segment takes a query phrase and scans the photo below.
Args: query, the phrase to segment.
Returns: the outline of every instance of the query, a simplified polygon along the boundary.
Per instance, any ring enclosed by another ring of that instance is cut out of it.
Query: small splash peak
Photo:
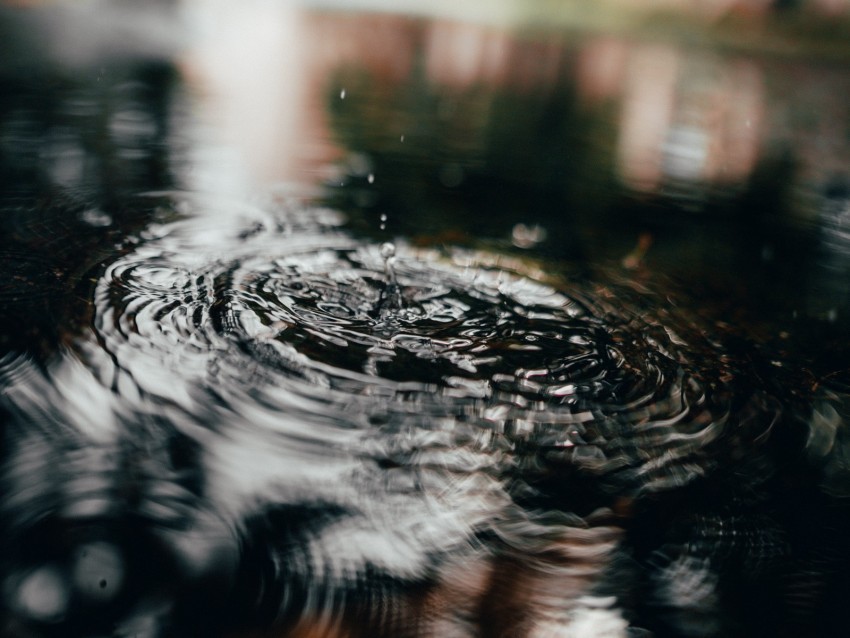
[[[402,306],[402,300],[400,287],[399,287],[394,267],[395,263],[396,246],[391,242],[384,242],[380,248],[380,254],[384,263],[385,286],[381,293],[377,308],[378,314],[383,315],[390,310],[399,310]]]
[[[395,256],[396,249],[395,245],[391,242],[386,242],[381,245],[380,250],[381,255],[385,262],[386,263]]]

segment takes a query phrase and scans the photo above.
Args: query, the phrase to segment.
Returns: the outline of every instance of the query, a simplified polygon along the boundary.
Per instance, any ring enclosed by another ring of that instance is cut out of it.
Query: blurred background
[[[850,0],[441,0],[423,1],[145,0],[0,0],[0,398],[0,423],[14,425],[0,442],[9,497],[1,502],[0,533],[32,551],[0,553],[0,574],[26,574],[2,590],[24,616],[49,624],[70,607],[71,591],[53,571],[19,566],[54,558],[57,537],[73,549],[78,538],[62,527],[32,536],[32,523],[49,525],[65,493],[86,503],[101,488],[91,471],[116,482],[117,520],[137,474],[166,482],[216,468],[192,446],[165,450],[163,465],[142,466],[170,444],[163,433],[186,423],[167,398],[195,385],[194,370],[146,351],[149,339],[167,353],[203,327],[228,337],[231,326],[209,326],[211,308],[230,308],[232,279],[200,280],[158,266],[157,239],[166,223],[195,214],[191,201],[215,202],[192,246],[228,236],[245,203],[266,210],[286,204],[316,218],[338,218],[353,237],[416,246],[481,248],[541,266],[533,272],[604,282],[596,291],[631,291],[622,302],[646,322],[625,332],[664,351],[642,327],[650,324],[677,346],[674,317],[682,317],[707,343],[693,387],[770,388],[800,426],[782,432],[776,448],[806,449],[818,478],[782,476],[765,502],[782,505],[799,546],[787,615],[759,602],[750,622],[797,635],[827,635],[825,627],[844,625],[850,558],[845,543],[850,377]],[[718,526],[683,517],[683,528],[755,560],[772,552],[740,499],[742,545],[723,532],[728,493],[717,487]],[[141,438],[124,467],[87,441],[68,463],[66,421]],[[130,547],[152,591],[175,586],[169,570],[147,574],[151,555],[132,524],[120,545]],[[242,358],[231,377],[244,385],[222,427],[254,418],[254,378],[242,375]],[[93,581],[78,618],[113,626],[89,609],[115,607],[105,581]],[[123,290],[111,265],[141,250],[140,287]],[[221,565],[193,557],[194,539],[171,548],[191,577]],[[728,475],[736,493],[767,477],[758,464],[739,475],[736,455]],[[117,551],[97,536],[93,562],[122,577]],[[215,459],[235,457],[240,477],[256,460],[239,438]],[[772,406],[734,405],[730,430],[768,413]],[[140,351],[148,379],[118,374]],[[204,372],[214,377],[221,351],[202,347]],[[105,338],[124,329],[129,347],[112,352]],[[205,503],[201,490],[185,479],[190,506]],[[649,376],[664,388],[683,379],[663,371]],[[206,396],[189,423],[209,425]],[[772,576],[766,571],[752,588],[759,601]],[[650,511],[645,537],[655,543],[659,527]],[[203,198],[138,195],[176,191],[204,194]],[[92,515],[69,510],[67,529]],[[106,370],[103,383],[85,368],[94,361]],[[166,329],[172,308],[183,310],[172,333]],[[140,392],[139,381],[152,381],[161,394]],[[24,455],[30,437],[50,443]],[[263,405],[269,424],[279,416],[274,404]],[[383,255],[384,272],[390,290],[391,258]],[[614,315],[597,317],[601,325],[621,320]],[[103,330],[93,330],[97,303]],[[255,229],[237,235],[247,245]]]
[[[669,276],[700,295],[706,291],[729,313],[749,313],[743,321],[818,335],[832,351],[848,326],[850,258],[850,4],[845,0],[562,0],[458,2],[154,0],[142,3],[125,0],[4,0],[0,8],[0,164],[3,283],[0,292],[7,305],[3,340],[21,340],[21,321],[35,341],[60,339],[86,311],[74,307],[82,274],[152,218],[127,198],[141,191],[176,188],[240,197],[262,193],[299,193],[346,211],[351,228],[379,239],[405,238],[420,244],[489,244],[587,269],[607,265]],[[71,316],[57,329],[55,315]]]
[[[614,260],[633,267],[645,258],[658,270],[692,282],[741,290],[742,296],[759,310],[835,321],[847,314],[845,245],[840,248],[847,183],[847,130],[844,6],[756,2],[692,3],[625,3],[546,3],[510,9],[488,24],[438,17],[422,20],[367,15],[358,26],[340,16],[335,26],[327,15],[305,58],[316,63],[335,41],[339,60],[328,64],[332,81],[323,85],[325,109],[304,109],[327,120],[298,126],[298,131],[326,128],[349,155],[345,183],[336,202],[363,210],[369,228],[385,213],[391,230],[426,240],[459,241],[464,237],[501,237],[516,246],[586,263]]]

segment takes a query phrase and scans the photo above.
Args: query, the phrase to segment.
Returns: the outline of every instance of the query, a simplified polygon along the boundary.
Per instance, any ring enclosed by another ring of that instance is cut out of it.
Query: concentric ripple
[[[339,214],[297,203],[254,206],[177,193],[147,195],[157,221],[119,247],[115,259],[97,268],[90,332],[46,363],[11,355],[0,361],[1,409],[13,422],[0,442],[10,454],[0,474],[8,495],[0,501],[0,534],[19,557],[0,565],[6,606],[26,622],[43,627],[77,622],[80,635],[128,634],[145,625],[148,636],[182,618],[197,620],[194,605],[203,602],[211,633],[276,626],[303,635],[351,625],[367,628],[349,635],[573,635],[592,625],[624,636],[637,579],[651,587],[644,606],[671,613],[667,624],[676,628],[694,606],[675,584],[685,574],[706,591],[696,603],[717,615],[718,568],[769,574],[786,555],[786,536],[759,490],[773,474],[772,456],[761,452],[782,409],[741,355],[725,349],[721,338],[648,286],[607,275],[602,282],[570,278],[508,255],[465,249],[428,250],[361,239],[343,229]],[[729,507],[701,512],[697,506],[708,484]],[[657,520],[675,524],[659,536]],[[730,483],[748,476],[746,490]]]
[[[724,431],[732,389],[724,389],[722,365],[703,371],[696,362],[707,346],[686,341],[700,336],[683,321],[665,323],[645,310],[633,288],[563,282],[513,258],[471,251],[431,251],[362,242],[339,231],[333,214],[319,210],[312,215],[249,209],[214,235],[207,230],[212,221],[222,223],[203,201],[181,201],[184,219],[157,230],[138,249],[110,265],[98,286],[96,326],[100,341],[111,356],[112,385],[193,409],[201,387],[238,414],[261,396],[268,412],[299,412],[341,428],[356,428],[378,441],[383,455],[396,456],[403,437],[391,433],[446,429],[487,432],[504,439],[511,448],[533,452],[516,460],[546,473],[559,465],[599,477],[603,489],[634,494],[682,485],[708,472],[712,462],[711,447]]]

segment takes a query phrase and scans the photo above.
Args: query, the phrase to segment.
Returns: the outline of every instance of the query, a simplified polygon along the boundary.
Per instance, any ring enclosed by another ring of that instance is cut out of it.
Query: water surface
[[[825,141],[846,119],[831,92],[787,94],[793,72],[814,88],[848,81],[843,66],[559,32],[519,33],[446,21],[308,11],[236,12],[232,17],[253,26],[265,74],[243,75],[252,47],[211,20],[218,44],[245,43],[229,67],[197,41],[120,46],[95,34],[86,56],[65,59],[60,36],[37,57],[27,57],[47,15],[6,8],[3,24],[24,26],[0,78],[0,229],[0,381],[2,385],[0,623],[8,636],[663,636],[842,635],[850,558],[847,548],[847,262],[845,144]],[[737,92],[736,110],[708,107]],[[662,69],[644,84],[640,69]],[[305,36],[287,48],[285,32]]]

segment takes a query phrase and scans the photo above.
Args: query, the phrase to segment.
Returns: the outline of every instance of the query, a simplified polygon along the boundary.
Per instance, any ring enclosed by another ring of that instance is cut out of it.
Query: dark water
[[[436,21],[302,12],[296,17],[314,56],[300,105],[306,122],[269,180],[231,188],[234,173],[264,173],[248,128],[237,138],[250,152],[235,162],[206,119],[224,107],[193,84],[199,60],[127,34],[122,45],[96,31],[84,57],[70,60],[51,23],[86,29],[72,17],[3,9],[2,25],[19,39],[3,62],[0,114],[0,303],[0,407],[3,423],[0,451],[0,631],[7,636],[843,636],[850,582],[848,439],[848,178],[840,170],[844,147],[824,143],[843,115],[804,116],[809,103],[838,108],[828,94],[782,98],[791,69],[812,86],[848,81],[841,65],[679,50],[685,76],[715,79],[679,83],[678,102],[708,94],[743,67],[760,78],[733,87],[767,86],[756,109],[766,120],[750,166],[740,145],[722,157],[735,178],[724,182],[700,156],[697,106],[674,112],[655,178],[628,161],[628,116],[617,121],[615,97],[588,104],[580,73],[584,36],[517,37],[501,72],[479,68],[467,84],[440,56],[461,28],[464,42],[498,37],[491,31]],[[810,164],[800,138],[821,150],[823,174]],[[388,70],[380,48],[392,45],[401,61]],[[55,37],[44,51],[31,45],[45,29]]]

